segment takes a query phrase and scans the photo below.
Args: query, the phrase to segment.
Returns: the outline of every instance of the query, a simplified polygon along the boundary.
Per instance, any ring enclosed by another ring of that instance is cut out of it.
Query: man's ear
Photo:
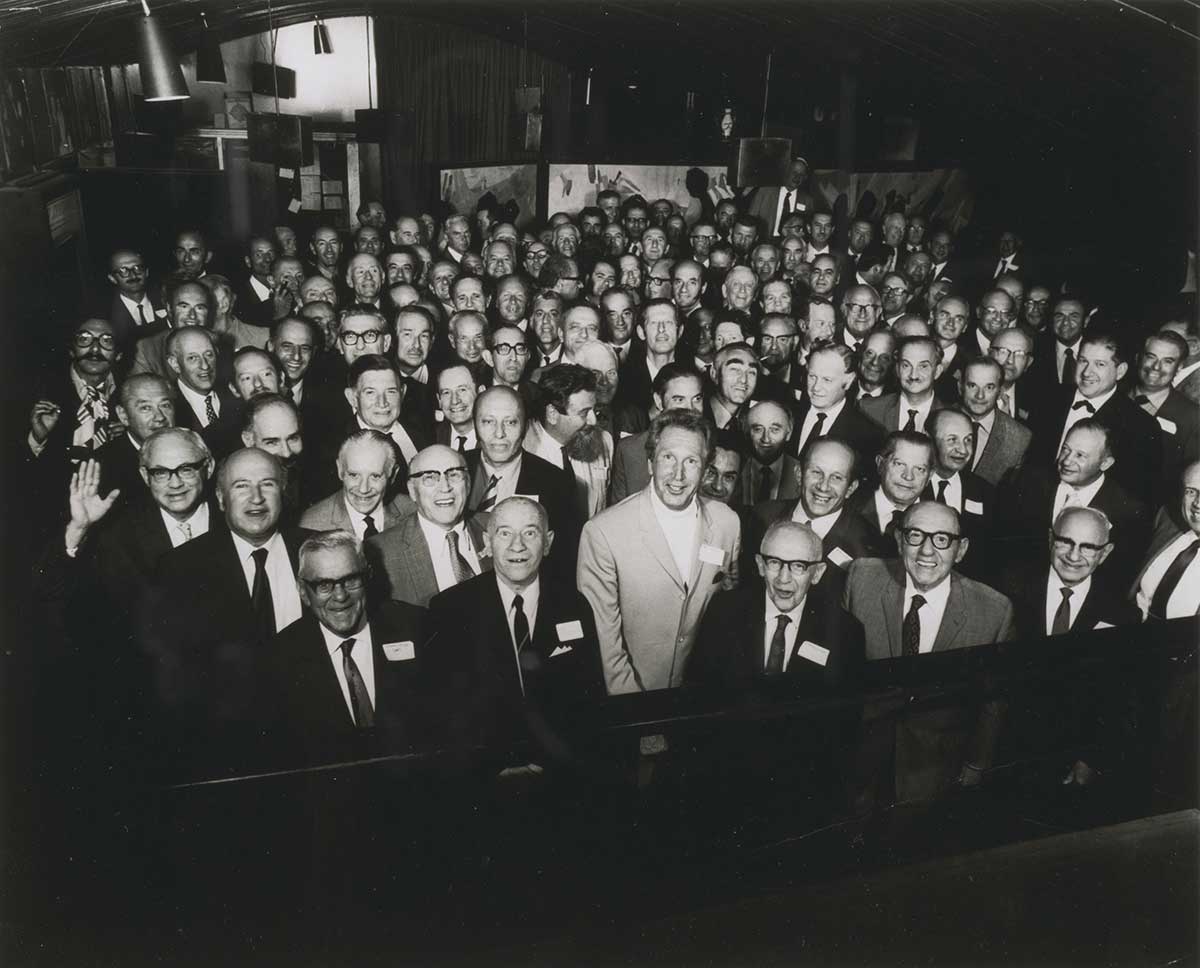
[[[543,549],[543,556],[549,553],[554,540],[555,534],[553,530],[547,529],[545,533],[545,537]]]
[[[181,375],[181,368],[176,358],[172,356],[167,356],[166,361],[169,369],[178,377]]]
[[[482,533],[483,552],[483,556],[491,558],[494,557],[492,547],[492,537],[490,531],[485,529]]]
[[[225,502],[224,495],[220,487],[215,488],[215,494],[218,507],[223,513],[225,510]]]
[[[115,274],[110,272],[110,273],[106,275],[106,279],[115,286],[118,285],[118,280]]]
[[[845,495],[844,502],[849,500],[853,494],[857,491],[860,483],[859,479],[855,479],[850,482]],[[800,471],[798,470],[796,475],[800,476]]]
[[[117,417],[122,425],[127,428],[130,426],[130,422],[128,413],[126,409],[122,404],[118,403],[115,408]]]
[[[823,561],[812,567],[812,575],[809,588],[816,584],[820,581],[826,570],[827,566],[826,562]]]
[[[1100,463],[1101,470],[1105,472],[1111,468],[1114,462],[1114,457],[1109,453]]]
[[[244,447],[253,447],[253,433],[249,430],[242,430],[240,437]]]
[[[955,565],[961,562],[967,553],[969,545],[969,539],[966,537],[961,537],[958,543],[958,546],[955,557]]]
[[[644,342],[646,341],[645,329],[643,325],[639,323],[636,328],[637,333],[640,339]]]
[[[351,388],[348,387],[343,390],[344,395],[350,406],[353,413],[358,414],[358,403],[355,391]]]
[[[1118,382],[1123,379],[1128,371],[1128,364],[1123,362],[1117,366],[1117,376]]]
[[[244,264],[249,268],[253,266],[250,258],[248,256],[244,256],[243,259]]]

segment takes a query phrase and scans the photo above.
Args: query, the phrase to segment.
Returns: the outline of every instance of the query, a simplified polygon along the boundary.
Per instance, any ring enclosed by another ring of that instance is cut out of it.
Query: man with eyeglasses
[[[874,288],[866,285],[855,285],[847,289],[841,303],[841,308],[844,324],[842,340],[847,346],[861,353],[864,342],[868,336],[880,323],[882,316],[882,303]],[[830,261],[825,257],[820,257],[813,265],[813,277],[814,283]],[[828,293],[818,291],[815,284],[813,290],[815,295],[827,301],[831,301]]]
[[[641,241],[642,235],[649,225],[648,211],[644,201],[638,196],[633,196],[623,203],[623,216],[622,221],[628,243],[627,252],[640,258],[642,252]]]
[[[258,675],[264,646],[303,613],[296,582],[296,557],[303,534],[280,528],[286,473],[278,458],[255,447],[234,451],[218,468],[216,498],[225,523],[187,542],[161,558],[158,581],[150,593],[143,633],[144,646],[157,663],[157,695],[170,715],[165,721],[182,726],[179,742],[196,744],[194,751],[198,759],[223,730],[257,725],[261,710]],[[230,752],[223,744],[210,749]]]
[[[121,249],[114,251],[110,259],[107,279],[114,289],[108,317],[114,336],[123,352],[130,350],[138,337],[165,326],[166,312],[157,296],[147,285],[151,275],[142,254],[136,250]]]
[[[1033,560],[1043,546],[1044,535],[1065,507],[1090,507],[1103,512],[1111,523],[1116,551],[1103,563],[1105,575],[1121,587],[1127,587],[1148,540],[1150,517],[1146,504],[1119,481],[1115,470],[1127,456],[1114,449],[1115,433],[1101,419],[1089,417],[1077,422],[1068,432],[1051,470],[1028,461],[1001,491],[994,532],[1005,541],[1007,560]]]
[[[336,466],[340,489],[306,509],[300,518],[300,528],[311,531],[343,530],[352,532],[360,542],[373,535],[396,525],[402,517],[413,512],[416,508],[406,494],[392,492],[399,465],[392,442],[378,431],[368,429],[352,432],[342,443],[337,453]]]
[[[514,326],[502,325],[494,330],[492,336],[491,361],[491,386],[504,386],[514,389],[520,388],[524,381],[531,354],[525,332]]]
[[[436,594],[492,568],[491,560],[485,553],[483,534],[489,515],[484,511],[468,513],[467,504],[470,475],[464,454],[443,445],[433,444],[421,451],[410,463],[407,486],[409,496],[416,505],[416,513],[403,518],[399,524],[365,540],[364,550],[382,598],[406,602],[424,608]]]
[[[895,536],[899,559],[860,559],[850,565],[843,605],[864,627],[867,661],[913,657],[1005,641],[1014,638],[1014,611],[1010,599],[988,586],[960,575],[954,568],[968,551],[968,539],[961,536],[957,512],[941,503],[924,501],[909,507]],[[996,702],[985,702],[980,709],[953,707],[915,714],[867,728],[859,763],[874,774],[867,790],[859,790],[859,806],[870,806],[877,796],[902,802],[934,798],[954,784],[975,787],[991,764],[1001,711]]]
[[[992,289],[983,295],[977,308],[977,325],[975,336],[979,354],[986,354],[992,342],[1000,332],[1015,325],[1016,319],[1015,305],[1010,295],[1002,289]]]
[[[974,543],[973,554],[965,556],[961,563],[963,572],[974,577],[982,577],[978,563],[981,552],[988,553],[996,496],[995,488],[969,470],[975,447],[972,421],[966,414],[954,409],[943,409],[931,414],[925,430],[934,443],[934,465],[927,484],[921,496],[922,500],[933,500],[953,508],[959,515],[963,534]]]
[[[1022,305],[1020,316],[1020,323],[1035,334],[1041,335],[1044,331],[1050,315],[1048,311],[1050,306],[1052,294],[1050,289],[1044,285],[1039,283],[1031,286]]]
[[[1034,358],[1033,340],[1029,333],[1019,327],[1010,327],[999,332],[992,340],[986,355],[997,362],[1002,367],[1004,376],[1002,386],[996,402],[997,409],[1002,413],[1029,424],[1040,414],[1045,405],[1044,397],[1035,383],[1031,368]]]
[[[709,264],[709,253],[713,245],[720,240],[715,227],[712,223],[700,222],[693,227],[689,236],[693,258],[701,266],[707,268]]]
[[[146,439],[156,431],[175,426],[175,395],[171,386],[167,381],[153,374],[140,374],[128,378],[119,385],[115,409],[118,418],[125,429],[123,434],[109,441],[97,451],[96,458],[100,463],[102,474],[101,478],[106,493],[113,488],[120,489],[123,504],[145,497],[145,485],[139,473],[139,455]]]
[[[926,336],[904,338],[897,347],[895,370],[899,385],[898,391],[867,399],[860,399],[860,408],[864,415],[875,422],[886,432],[898,430],[922,432],[931,414],[945,406],[945,402],[937,397],[933,386],[942,369],[941,348],[936,339]]]
[[[880,285],[880,294],[882,298],[882,315],[884,324],[890,327],[905,314],[912,297],[912,285],[901,273],[891,272],[884,276]]]

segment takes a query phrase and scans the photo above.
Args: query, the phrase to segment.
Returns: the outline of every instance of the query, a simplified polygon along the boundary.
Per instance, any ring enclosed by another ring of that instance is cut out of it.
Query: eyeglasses
[[[981,315],[985,317],[997,317],[1007,318],[1012,315],[1011,311],[991,307],[982,309]]]
[[[885,295],[906,294],[910,291],[905,287],[898,287],[892,286],[890,287],[885,287],[883,291]]]
[[[411,474],[409,479],[416,480],[421,487],[427,490],[432,490],[438,487],[444,478],[448,485],[455,486],[466,483],[469,474],[465,467],[452,467],[444,471],[432,470]]]
[[[782,559],[772,556],[760,555],[767,572],[772,575],[777,575],[786,567],[793,577],[799,577],[806,573],[809,568],[820,563],[819,561],[811,561],[799,559],[791,560]]]
[[[98,343],[103,350],[112,350],[115,346],[115,337],[110,333],[95,334],[85,329],[73,335],[73,344],[77,349],[85,350],[91,347],[94,343]]]
[[[320,579],[314,580],[302,579],[312,593],[322,599],[331,597],[339,586],[346,592],[357,592],[363,589],[366,583],[367,575],[365,571],[357,571],[335,579]]]
[[[113,269],[113,273],[119,277],[124,278],[128,278],[137,275],[143,275],[147,268],[141,264],[135,264],[126,266],[119,266]]]
[[[999,362],[1005,362],[1010,359],[1019,360],[1029,356],[1030,352],[1023,350],[1010,350],[1004,347],[999,347],[993,346],[989,348],[989,354]]]
[[[702,234],[694,234],[689,237],[694,241],[714,241],[718,238],[716,235]]]
[[[523,344],[498,343],[493,346],[494,353],[501,358],[506,358],[515,353],[518,356],[527,356],[529,351],[527,346]]]
[[[956,325],[965,325],[969,319],[963,315],[952,315],[946,311],[938,311],[935,315],[936,321],[951,321]]]
[[[906,544],[912,547],[920,547],[927,539],[931,541],[936,550],[946,550],[954,543],[960,540],[960,535],[947,532],[927,532],[917,527],[909,527],[901,530],[902,537]]]
[[[874,304],[847,303],[845,307],[848,313],[864,314],[875,309],[876,308]]]
[[[1107,547],[1108,543],[1100,545],[1074,541],[1058,534],[1054,533],[1053,538],[1054,551],[1072,555],[1076,554],[1088,559],[1095,559]]]
[[[660,277],[650,276],[649,281],[653,283],[662,285],[671,283],[670,277]],[[739,288],[735,286],[734,289]]]
[[[156,466],[146,468],[147,474],[152,482],[158,484],[168,484],[173,477],[177,477],[182,483],[189,484],[196,483],[201,477],[202,472],[206,466],[206,460],[188,463],[184,463],[172,468]]]
[[[345,332],[339,334],[339,339],[348,347],[352,348],[361,345],[374,345],[380,338],[383,334],[379,331],[373,330],[361,333]]]

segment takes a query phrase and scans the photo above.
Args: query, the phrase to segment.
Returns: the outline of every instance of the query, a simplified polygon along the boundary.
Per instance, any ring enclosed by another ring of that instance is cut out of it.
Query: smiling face
[[[1085,487],[1095,482],[1099,476],[1111,467],[1114,461],[1109,451],[1105,435],[1102,431],[1085,427],[1075,427],[1066,435],[1058,455],[1056,465],[1060,481],[1076,488]]]
[[[752,269],[760,282],[764,283],[774,277],[779,267],[779,253],[775,246],[768,244],[763,244],[755,247],[752,253],[750,263]]]
[[[1074,586],[1090,577],[1107,558],[1112,550],[1107,530],[1096,512],[1075,507],[1060,514],[1050,538],[1051,561],[1055,572],[1065,585]]]
[[[437,386],[437,394],[439,409],[454,428],[463,427],[472,421],[472,410],[477,394],[476,386],[468,368],[464,366],[449,366],[438,375]]]
[[[251,427],[242,433],[242,443],[248,447],[255,447],[277,457],[286,468],[294,468],[303,452],[303,442],[296,413],[293,407],[283,402],[261,408],[255,416]]]
[[[315,549],[305,554],[304,565],[299,574],[298,588],[301,599],[321,624],[339,636],[347,637],[362,631],[366,621],[366,585],[354,581],[354,589],[348,588],[342,579],[361,572],[363,565],[351,547],[340,546],[329,549]],[[314,590],[313,583],[326,580],[335,582],[331,592],[325,597]]]
[[[585,343],[598,340],[600,327],[599,312],[590,306],[580,305],[571,308],[566,315],[563,326],[563,340],[567,354],[573,359]]]
[[[1002,290],[995,290],[984,295],[978,308],[978,316],[980,329],[990,338],[994,338],[997,334],[1013,325],[1015,321],[1015,308],[1012,298]]]
[[[504,500],[497,505],[488,526],[488,542],[495,572],[512,587],[521,588],[527,586],[537,575],[542,562],[552,543],[553,533],[545,527],[539,507],[530,500],[517,498]]]
[[[1123,379],[1128,368],[1126,364],[1117,360],[1113,349],[1101,343],[1084,341],[1076,358],[1076,381],[1079,392],[1085,398],[1090,400],[1103,395],[1114,389],[1119,380]]]
[[[1138,381],[1139,389],[1147,393],[1153,393],[1168,389],[1182,362],[1183,355],[1173,342],[1151,337],[1145,343],[1139,358]]]
[[[230,531],[254,545],[264,544],[275,532],[281,512],[284,483],[282,468],[278,460],[260,450],[246,449],[235,452],[227,459],[218,480],[217,499]]]
[[[676,304],[680,311],[685,313],[698,303],[703,289],[702,271],[697,264],[690,262],[684,262],[675,267],[672,274],[672,295]]]
[[[393,450],[386,442],[367,439],[348,444],[340,453],[337,462],[337,472],[346,501],[352,508],[364,515],[373,512],[379,505],[395,470],[395,458]]]
[[[815,248],[823,248],[828,242],[834,232],[834,224],[833,215],[822,213],[811,216],[809,231],[811,243]]]
[[[245,352],[238,355],[233,362],[232,384],[238,396],[244,401],[265,393],[276,393],[279,389],[279,381],[274,362],[266,352]]]
[[[141,475],[148,487],[156,505],[177,519],[182,520],[189,517],[203,499],[206,482],[213,469],[211,459],[205,462],[204,454],[187,439],[172,434],[164,436],[152,442],[143,456],[144,466],[140,468]],[[164,481],[156,481],[145,468],[158,468],[177,471]],[[190,473],[180,472],[181,466],[204,464],[194,476]]]
[[[801,499],[805,511],[813,517],[821,517],[838,511],[857,488],[858,482],[853,478],[854,452],[846,445],[838,441],[822,439],[807,449],[801,473]]]
[[[757,385],[758,372],[756,360],[752,352],[738,349],[726,359],[720,369],[718,377],[718,385],[720,396],[735,409],[751,397]]]
[[[811,404],[819,410],[828,410],[842,401],[854,379],[854,374],[846,372],[842,357],[839,353],[818,351],[809,356],[806,378],[806,387]]]
[[[769,599],[782,612],[791,612],[803,601],[811,585],[824,573],[821,539],[809,529],[798,525],[773,529],[765,538],[756,559],[759,574],[763,577]],[[768,566],[769,559],[786,562],[797,561],[808,561],[816,563],[795,574],[787,564],[777,569]]]
[[[188,279],[195,279],[200,277],[205,271],[211,256],[205,242],[199,234],[191,232],[183,232],[177,237],[173,255],[177,274]]]
[[[864,386],[869,389],[880,386],[892,370],[895,350],[895,342],[890,332],[873,332],[866,339],[863,345],[858,371],[860,380]]]
[[[175,290],[168,310],[171,316],[173,329],[188,326],[197,326],[207,328],[209,324],[210,308],[210,294],[204,286],[197,283],[188,283],[178,286]]]
[[[454,527],[462,518],[466,503],[469,479],[466,473],[466,462],[462,455],[448,447],[435,445],[423,449],[412,461],[408,485],[409,495],[416,504],[418,513],[427,520],[444,528]],[[450,480],[444,472],[455,469],[462,469],[461,479]],[[428,483],[420,476],[430,471],[437,471],[441,474],[435,481],[431,479]]]
[[[175,404],[168,387],[160,379],[147,377],[134,377],[129,379],[122,395],[123,400],[128,397],[128,404],[122,402],[117,404],[117,414],[130,437],[136,442],[142,443],[152,432],[175,425]]]
[[[359,376],[355,386],[345,391],[348,401],[355,412],[368,427],[386,433],[398,419],[403,398],[403,390],[397,375],[389,369],[366,371]]]
[[[964,369],[960,377],[960,395],[963,406],[970,416],[977,419],[985,416],[994,409],[1003,384],[1003,368],[998,373],[996,367],[983,363],[970,363]]]
[[[932,391],[933,382],[940,372],[936,349],[926,341],[905,344],[900,350],[897,359],[897,373],[902,390],[911,398],[918,398]]]
[[[318,265],[328,272],[336,270],[341,257],[342,245],[337,231],[330,227],[320,227],[314,232],[310,244],[310,249]]]
[[[178,334],[175,340],[172,356],[168,358],[168,365],[182,383],[198,393],[206,394],[212,390],[216,376],[216,352],[212,341],[207,333],[193,330]]]
[[[949,477],[967,467],[974,453],[974,438],[969,418],[963,414],[948,411],[937,418],[936,433],[933,438],[935,446],[935,459],[938,471],[945,477]]]
[[[1028,368],[1032,360],[1031,352],[1032,342],[1026,333],[1016,328],[1010,328],[1001,332],[993,339],[988,352],[990,357],[994,359],[1003,367],[1005,384],[1010,386],[1019,380]]]
[[[383,275],[381,267],[374,256],[366,254],[357,254],[350,260],[346,274],[346,282],[353,290],[357,301],[366,304],[372,304],[378,296],[383,284]]]
[[[673,510],[681,510],[690,504],[698,489],[705,465],[704,439],[700,433],[677,427],[668,427],[659,435],[651,465],[652,481],[655,493],[665,506]]]
[[[731,270],[726,277],[722,290],[726,303],[730,308],[747,312],[752,305],[757,292],[757,280],[754,274],[748,267],[738,266]]]
[[[909,545],[901,535],[901,529],[897,529],[896,539],[905,568],[915,587],[922,591],[927,591],[941,584],[949,575],[955,564],[961,561],[967,550],[967,539],[959,537],[943,550],[935,548],[932,539],[927,537],[917,546]],[[924,502],[906,514],[905,528],[917,528],[929,534],[940,532],[959,534],[957,515],[950,508],[936,502]]]
[[[700,492],[702,496],[728,504],[732,499],[739,481],[742,464],[741,456],[737,451],[718,446],[714,447],[713,455],[705,469],[701,481]]]

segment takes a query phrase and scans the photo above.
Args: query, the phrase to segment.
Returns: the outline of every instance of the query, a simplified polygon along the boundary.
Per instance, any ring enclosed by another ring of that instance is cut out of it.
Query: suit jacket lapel
[[[946,649],[956,638],[960,629],[965,621],[965,609],[963,603],[963,594],[958,576],[952,573],[950,579],[950,590],[940,626],[933,646],[932,651],[940,651]]]
[[[466,519],[466,528],[480,566],[480,573],[492,571],[492,558],[485,553],[485,547],[483,539],[484,529],[477,517],[471,516]]]
[[[404,522],[399,530],[396,541],[397,557],[411,573],[413,587],[422,598],[427,599],[438,593],[438,584],[432,562],[430,550],[418,521],[418,515],[414,514]]]
[[[654,514],[650,501],[649,489],[643,491],[639,501],[639,523],[644,547],[682,591],[684,584],[663,533]]]
[[[902,629],[905,582],[903,570],[890,561],[887,566],[891,580],[882,584],[880,591],[880,598],[882,613],[889,640],[889,653],[893,658],[903,655]]]

